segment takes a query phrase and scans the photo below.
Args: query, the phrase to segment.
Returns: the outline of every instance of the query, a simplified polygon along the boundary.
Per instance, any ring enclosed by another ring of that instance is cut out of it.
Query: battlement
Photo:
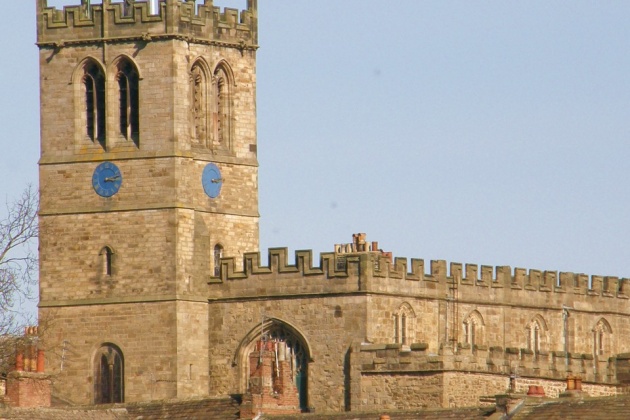
[[[222,11],[213,5],[213,0],[207,0],[196,8],[195,0],[159,0],[155,11],[149,0],[128,2],[124,1],[103,0],[101,4],[91,5],[88,0],[81,0],[81,4],[64,6],[62,10],[48,6],[48,0],[37,0],[38,45],[59,47],[65,45],[101,42],[112,42],[139,39],[145,41],[156,39],[184,39],[190,42],[203,43],[233,44],[242,49],[257,49],[257,0],[248,0],[246,10],[241,10],[226,8]]]
[[[371,383],[379,382],[383,378],[389,378],[388,384],[408,374],[418,378],[451,373],[465,373],[465,376],[454,376],[454,382],[449,384],[454,387],[467,388],[472,377],[476,377],[473,388],[461,389],[462,394],[454,397],[457,401],[452,401],[457,405],[472,405],[479,402],[479,397],[492,388],[503,393],[507,389],[517,393],[525,393],[532,384],[542,385],[547,396],[556,398],[565,391],[567,377],[577,377],[581,379],[585,393],[590,396],[613,395],[628,392],[627,372],[629,354],[620,354],[604,360],[595,360],[591,354],[566,353],[561,351],[543,352],[536,354],[524,349],[479,346],[475,349],[461,348],[457,353],[448,348],[442,348],[438,355],[427,352],[427,344],[417,343],[405,348],[399,344],[362,344],[356,343],[352,345],[351,366],[356,378],[369,378]],[[369,387],[364,387],[368,395],[371,391]],[[444,386],[448,386],[446,377]]]
[[[495,267],[484,265],[453,263],[448,264],[443,260],[430,261],[428,273],[423,259],[394,258],[391,262],[389,253],[375,252],[366,247],[364,252],[344,252],[353,248],[337,245],[336,249],[343,252],[321,253],[318,265],[314,266],[312,250],[295,251],[295,264],[289,264],[289,254],[286,248],[269,249],[267,266],[261,264],[260,253],[246,253],[243,257],[243,268],[239,269],[234,258],[221,259],[220,277],[210,279],[210,284],[222,283],[228,287],[227,293],[245,293],[255,289],[251,283],[261,282],[269,294],[295,289],[301,293],[319,293],[323,290],[333,290],[340,293],[352,291],[392,294],[444,299],[456,297],[462,301],[500,303],[540,302],[556,308],[566,305],[573,305],[575,301],[601,302],[605,306],[618,299],[619,310],[625,313],[628,294],[626,278],[566,272],[548,271],[500,266]]]

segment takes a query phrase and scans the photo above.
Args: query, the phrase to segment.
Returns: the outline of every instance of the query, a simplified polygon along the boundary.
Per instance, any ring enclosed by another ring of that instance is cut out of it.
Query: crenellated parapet
[[[230,45],[243,49],[257,49],[257,0],[248,0],[246,10],[241,10],[215,7],[212,0],[207,0],[196,8],[195,0],[158,0],[155,10],[149,1],[121,1],[103,0],[101,4],[90,5],[90,1],[82,0],[81,4],[65,6],[62,10],[52,7],[48,7],[47,0],[37,0],[38,45],[60,47],[67,44],[83,44],[134,40],[171,39],[184,39],[194,43]]]
[[[459,351],[455,352],[448,348],[442,348],[438,354],[428,352],[428,344],[418,343],[405,347],[400,344],[358,344],[352,345],[352,366],[363,375],[425,374],[439,372],[463,372],[498,375],[515,379],[535,378],[563,382],[570,376],[578,376],[585,382],[618,388],[617,392],[627,392],[628,388],[627,374],[628,354],[622,354],[599,361],[589,354],[568,353],[560,351],[534,353],[525,349],[479,346],[473,349],[460,346]]]
[[[322,253],[317,266],[310,250],[295,252],[295,264],[289,264],[289,251],[285,248],[270,249],[267,265],[263,265],[259,253],[246,253],[243,258],[243,267],[237,267],[235,258],[223,258],[221,264],[220,277],[211,279],[210,284],[224,283],[223,294],[235,292],[242,297],[250,293],[262,284],[269,295],[282,294],[289,290],[299,293],[321,293],[325,291],[339,293],[351,291],[440,299],[456,299],[462,302],[497,304],[513,304],[531,306],[544,306],[557,309],[564,305],[580,307],[580,302],[587,302],[589,310],[608,310],[627,313],[628,279],[615,277],[530,269],[455,263],[448,264],[443,260],[433,260],[426,264],[423,259],[390,258],[389,253],[376,252],[367,247],[364,252],[345,252],[348,248],[336,247],[344,252]]]

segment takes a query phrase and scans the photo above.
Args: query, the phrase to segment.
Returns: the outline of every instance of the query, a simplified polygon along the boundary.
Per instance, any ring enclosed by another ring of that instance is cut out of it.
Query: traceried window
[[[611,351],[611,342],[612,330],[609,323],[602,317],[596,324],[593,329],[593,352],[596,357],[604,356]]]
[[[139,78],[138,73],[135,67],[129,60],[123,59],[118,65],[117,79],[119,92],[119,127],[121,135],[128,140],[132,140],[139,147]]]
[[[543,346],[546,342],[546,324],[544,320],[540,315],[536,315],[526,326],[526,331],[527,349],[537,354],[542,350],[543,350]]]
[[[99,66],[93,62],[89,61],[84,65],[84,73],[82,81],[84,86],[85,96],[85,111],[86,115],[85,126],[87,137],[105,147],[105,127],[106,123],[105,110],[105,78],[103,73]]]
[[[217,277],[220,275],[221,263],[221,259],[223,256],[223,249],[222,245],[218,244],[216,244],[214,248],[214,276]]]
[[[540,352],[540,327],[537,322],[532,322],[529,326],[527,330],[528,335],[527,346],[528,349],[536,353]]]
[[[101,404],[120,403],[124,402],[124,362],[122,353],[118,347],[112,344],[105,344],[97,351],[94,364],[95,370],[95,404]]]
[[[393,315],[394,331],[394,343],[406,345],[409,345],[411,340],[410,333],[415,331],[414,320],[415,322],[415,315],[411,306],[407,303],[403,303]]]
[[[466,318],[463,323],[464,341],[472,347],[476,345],[481,345],[483,342],[483,338],[484,326],[483,319],[478,311],[474,310]]]
[[[204,69],[200,63],[195,63],[191,70],[192,112],[192,139],[193,143],[202,146],[207,147],[207,115],[208,111],[207,96],[207,78]]]

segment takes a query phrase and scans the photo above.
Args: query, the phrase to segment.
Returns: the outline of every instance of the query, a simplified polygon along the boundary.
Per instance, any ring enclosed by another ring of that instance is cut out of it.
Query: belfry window
[[[221,63],[214,72],[213,85],[213,113],[214,139],[213,143],[215,147],[230,148],[232,110],[231,109],[231,88],[232,78],[231,80],[229,69],[225,63]]]
[[[124,363],[121,350],[113,344],[106,344],[101,347],[96,354],[95,367],[95,404],[101,404],[120,403],[124,402]]]
[[[196,63],[191,70],[191,88],[192,96],[191,100],[192,106],[192,140],[194,144],[207,147],[207,88],[206,75],[200,63]]]
[[[94,62],[86,64],[84,72],[83,81],[85,92],[86,129],[87,136],[93,141],[98,142],[103,146],[105,145],[105,79],[103,73],[99,67],[93,63]]]
[[[132,140],[138,147],[139,143],[139,80],[138,73],[132,63],[127,60],[122,60],[118,66],[118,71],[117,78],[119,90],[119,112],[120,118],[119,120],[120,132],[125,139]]]

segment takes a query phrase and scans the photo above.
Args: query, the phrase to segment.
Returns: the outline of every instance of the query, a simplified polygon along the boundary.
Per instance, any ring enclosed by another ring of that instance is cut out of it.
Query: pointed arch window
[[[129,60],[123,59],[118,65],[118,71],[117,75],[119,98],[119,127],[121,135],[128,140],[132,140],[139,147],[139,78],[138,73],[135,67]]]
[[[95,360],[95,404],[102,404],[120,403],[124,402],[124,361],[122,353],[118,347],[112,344],[104,344],[97,352]]]
[[[200,63],[195,63],[191,70],[191,86],[192,96],[191,100],[192,106],[192,135],[193,143],[203,147],[207,146],[207,87],[207,81],[206,74]]]
[[[539,324],[534,321],[528,325],[527,330],[527,348],[537,354],[540,350],[540,331],[541,329]]]
[[[546,350],[547,342],[547,325],[544,319],[541,315],[535,315],[526,326],[525,330],[527,349],[531,351],[537,356],[541,350]]]
[[[611,342],[612,330],[609,323],[602,317],[596,324],[593,329],[593,352],[596,357],[604,356],[610,352],[612,347]]]
[[[221,63],[216,69],[213,76],[213,85],[214,90],[213,95],[213,105],[214,147],[230,148],[231,132],[232,110],[231,104],[232,98],[231,86],[232,80],[231,75],[225,63]]]
[[[82,80],[85,92],[85,107],[86,119],[85,123],[86,135],[94,142],[98,142],[105,148],[105,127],[106,123],[105,110],[105,78],[103,73],[99,66],[93,62],[89,61],[84,67],[84,74]]]
[[[394,327],[394,343],[405,345],[410,345],[410,332],[414,330],[414,325],[415,315],[413,310],[408,303],[403,303],[393,315]]]
[[[474,346],[481,345],[483,344],[484,323],[481,314],[475,310],[468,315],[465,319],[463,323],[464,339],[465,343],[470,345],[474,350]]]
[[[220,275],[221,263],[221,259],[223,256],[223,246],[219,244],[216,244],[214,248],[214,276],[217,277]]]

